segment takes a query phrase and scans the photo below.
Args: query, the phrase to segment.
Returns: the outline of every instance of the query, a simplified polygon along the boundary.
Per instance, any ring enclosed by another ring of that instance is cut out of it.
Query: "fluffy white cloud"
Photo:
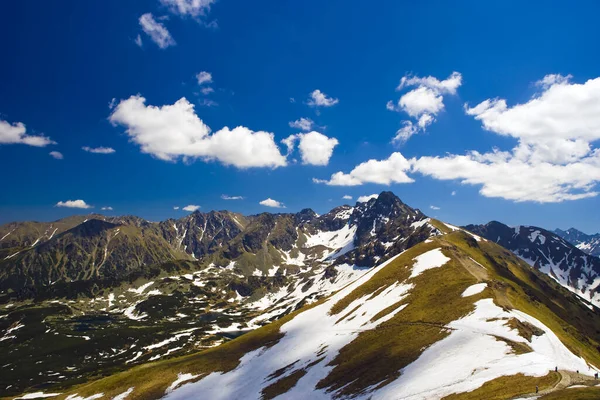
[[[165,49],[176,44],[176,43],[167,29],[163,24],[155,20],[151,13],[147,13],[142,15],[139,19],[139,23],[142,29],[161,49]]]
[[[75,208],[86,209],[93,208],[93,206],[87,204],[84,200],[78,199],[79,200],[74,200],[60,201],[54,206],[58,207]]]
[[[49,138],[44,136],[34,136],[26,134],[26,128],[24,124],[20,122],[15,123],[11,125],[8,121],[0,120],[0,145],[5,144],[24,144],[37,147],[44,147],[50,144],[57,144]]]
[[[242,196],[231,196],[223,194],[222,196],[221,194],[221,199],[226,200],[242,200],[245,198]]]
[[[102,207],[101,210],[106,211],[112,211],[113,209],[113,208],[109,206],[104,206],[106,207]]]
[[[411,121],[403,121],[403,126],[397,131],[395,136],[391,142],[399,144],[406,142],[413,135],[424,130],[435,121],[435,116],[444,109],[444,94],[454,95],[462,82],[462,76],[459,72],[454,72],[446,79],[441,81],[434,77],[430,76],[426,77],[404,76],[401,80],[397,90],[401,90],[407,87],[415,86],[417,87],[401,96],[396,106],[392,101],[388,101],[385,108],[391,111],[404,112],[416,120],[416,124]]]
[[[299,129],[303,131],[310,131],[312,128],[313,130],[314,122],[312,119],[308,118],[301,118],[297,120],[289,122],[289,126],[293,128]]]
[[[168,161],[176,161],[179,157],[190,158],[200,158],[204,160],[216,160],[226,165],[232,165],[239,168],[262,167],[278,167],[287,165],[285,156],[281,154],[272,133],[261,131],[256,132],[241,126],[232,129],[225,127],[211,134],[211,130],[195,113],[193,104],[182,98],[172,105],[157,106],[145,105],[146,99],[138,95],[121,101],[115,108],[109,118],[112,123],[125,126],[132,141],[140,146],[142,152],[151,154],[160,159]]]
[[[313,179],[315,183],[323,183],[334,186],[353,186],[371,183],[389,185],[393,183],[410,183],[415,181],[405,173],[411,169],[410,163],[400,152],[393,152],[388,159],[382,160],[369,160],[358,165],[349,173],[337,172],[333,174],[329,180]]]
[[[372,199],[377,199],[379,195],[377,194],[373,194],[371,195],[367,195],[358,197],[357,202],[367,202]]]
[[[334,147],[339,144],[338,140],[335,138],[330,138],[316,131],[313,131],[308,133],[292,135],[282,140],[282,141],[288,148],[288,155],[293,150],[295,141],[299,141],[298,147],[300,151],[303,164],[324,166],[327,165],[332,155]]]
[[[410,86],[420,86],[430,88],[440,93],[446,93],[454,95],[462,83],[462,75],[457,72],[453,72],[449,77],[442,81],[441,81],[436,78],[431,76],[425,77],[420,77],[408,75],[402,77],[397,89],[400,90]]]
[[[442,157],[423,157],[412,161],[414,171],[443,180],[460,180],[463,184],[481,185],[480,194],[489,197],[498,197],[516,201],[557,202],[592,197],[599,193],[593,189],[600,180],[600,149],[593,148],[593,142],[600,138],[600,77],[581,84],[570,83],[570,76],[548,75],[536,83],[544,90],[525,103],[509,107],[505,99],[488,99],[473,107],[464,106],[466,113],[481,121],[484,129],[517,139],[518,143],[511,151],[500,151],[496,149],[487,153],[469,152],[465,155],[449,155]]]
[[[285,208],[284,204],[280,202],[270,198],[268,198],[264,200],[259,202],[259,204],[265,206],[275,208]]]
[[[427,87],[419,87],[403,95],[400,99],[398,103],[401,109],[406,112],[409,116],[417,118],[425,114],[435,115],[444,108],[443,100],[443,96],[437,92]]]
[[[56,159],[62,160],[64,158],[63,154],[57,151],[52,151],[48,154],[51,156]]]
[[[329,107],[335,105],[340,101],[336,98],[328,97],[326,94],[317,89],[310,93],[310,97],[307,103],[309,106],[318,107],[320,106],[325,107]]]
[[[182,208],[183,211],[193,212],[198,210],[202,207],[198,205],[188,205]]]
[[[440,210],[441,208],[437,206],[433,205],[430,205],[430,209],[435,210]]]
[[[162,4],[168,7],[172,13],[182,16],[188,16],[195,17],[206,16],[210,10],[211,5],[215,3],[217,0],[160,0],[161,4]]]
[[[352,196],[348,195],[344,195],[342,198],[346,200],[352,200],[353,198]]]
[[[98,154],[110,154],[115,153],[115,149],[108,147],[99,147],[93,148],[86,146],[85,146],[81,149],[87,152]]]
[[[212,74],[206,71],[200,71],[196,76],[196,78],[199,86],[200,85],[212,83]]]

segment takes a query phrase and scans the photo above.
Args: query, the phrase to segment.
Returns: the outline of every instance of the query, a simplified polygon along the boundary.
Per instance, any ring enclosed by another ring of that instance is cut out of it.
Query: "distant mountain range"
[[[591,235],[586,234],[574,228],[571,228],[565,231],[557,229],[553,232],[555,233],[575,246],[586,253],[595,256],[600,257],[600,233],[598,233]]]
[[[70,399],[148,397],[190,398],[185,383],[212,398],[307,398],[316,394],[326,398],[435,398],[475,389],[474,399],[492,396],[482,384],[508,374],[525,374],[526,385],[509,385],[515,397],[553,377],[543,378],[557,363],[560,369],[589,371],[589,363],[600,366],[600,319],[597,314],[600,303],[600,258],[587,254],[556,234],[541,228],[522,226],[512,228],[498,222],[458,227],[431,218],[405,204],[390,191],[368,201],[337,207],[322,216],[307,208],[297,213],[243,215],[227,211],[194,212],[182,218],[152,223],[136,216],[110,217],[94,214],[70,217],[54,222],[14,222],[0,228],[0,397],[50,389]],[[142,374],[126,368],[151,361]]]
[[[469,225],[464,228],[497,243],[510,250],[533,267],[545,273],[565,287],[598,306],[600,306],[600,259],[584,252],[557,234],[539,227],[529,226],[522,226],[510,227],[499,222],[493,221],[485,225]]]

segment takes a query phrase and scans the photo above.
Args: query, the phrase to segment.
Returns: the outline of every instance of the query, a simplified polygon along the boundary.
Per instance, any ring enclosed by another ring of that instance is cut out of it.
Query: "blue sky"
[[[0,196],[0,223],[16,220],[51,220],[80,213],[134,214],[153,220],[184,216],[183,206],[199,204],[201,210],[224,209],[250,214],[266,211],[297,211],[308,206],[322,213],[337,205],[354,202],[358,197],[390,189],[409,205],[454,224],[481,223],[494,219],[510,224],[533,224],[549,228],[573,226],[588,232],[600,231],[597,190],[600,177],[600,152],[595,151],[600,134],[600,100],[599,5],[594,1],[565,2],[424,2],[294,1],[176,0],[82,2],[74,0],[53,4],[35,1],[7,2],[0,5],[0,34],[4,56],[0,68],[0,168],[4,171]],[[86,209],[55,206],[69,200],[82,200],[93,208]],[[306,132],[289,125],[302,117],[315,122]],[[285,210],[258,204],[268,198],[284,204]],[[110,154],[90,153],[81,147],[114,149]],[[148,30],[167,32],[169,36],[151,38],[144,29]],[[205,70],[212,79],[199,84],[198,74]],[[316,89],[326,96],[315,103],[311,95]],[[221,195],[242,196],[243,200],[223,200]],[[285,138],[295,145],[288,156]],[[404,126],[404,139],[392,141]],[[63,158],[58,160],[48,153],[59,152]],[[398,91],[402,77],[408,78]]]

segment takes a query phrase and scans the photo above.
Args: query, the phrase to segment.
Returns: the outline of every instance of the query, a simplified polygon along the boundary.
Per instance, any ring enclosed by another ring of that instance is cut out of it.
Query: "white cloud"
[[[146,99],[138,94],[120,102],[109,117],[111,123],[125,126],[132,141],[141,147],[141,151],[166,161],[176,161],[179,157],[190,158],[200,158],[207,161],[216,160],[226,165],[232,165],[239,168],[262,167],[276,168],[287,164],[285,156],[281,154],[272,133],[261,131],[253,131],[241,125],[233,129],[225,127],[213,133],[210,129],[195,113],[193,104],[182,98],[172,105],[157,106],[145,105]]]
[[[85,146],[81,149],[87,152],[98,154],[111,154],[116,152],[113,148],[107,147],[99,147],[93,148],[86,146]]]
[[[418,132],[418,127],[414,125],[411,121],[403,121],[403,126],[397,131],[395,137],[391,141],[396,144],[401,144],[406,142],[410,137]]]
[[[357,166],[349,173],[337,172],[333,174],[329,180],[313,179],[315,183],[324,183],[328,185],[339,186],[352,186],[361,185],[367,183],[373,183],[387,185],[394,183],[410,183],[415,181],[406,174],[411,168],[410,162],[399,152],[391,153],[390,158],[383,160],[370,160],[362,163]]]
[[[446,79],[440,82],[437,78],[430,76],[421,78],[416,76],[406,75],[402,77],[397,90],[401,90],[406,87],[415,86],[420,86],[430,88],[440,93],[456,94],[456,89],[462,85],[462,76],[459,72],[454,72]]]
[[[139,23],[145,33],[157,44],[160,49],[165,49],[176,44],[176,43],[167,29],[162,23],[156,21],[151,13],[147,13],[142,15],[139,19]]]
[[[222,196],[221,194],[221,199],[226,200],[242,200],[245,198],[242,196],[231,196],[223,194]]]
[[[359,185],[365,183],[389,184],[393,182],[412,182],[406,173],[418,173],[442,180],[458,180],[464,184],[481,186],[480,192],[483,196],[502,198],[519,202],[528,201],[543,203],[582,199],[598,196],[598,192],[595,188],[600,180],[600,149],[594,147],[594,142],[600,139],[600,78],[591,79],[582,84],[571,83],[567,78],[555,75],[541,79],[543,91],[534,95],[528,102],[509,107],[505,99],[488,99],[473,107],[465,106],[465,112],[481,121],[485,129],[517,140],[517,144],[510,152],[493,149],[485,153],[470,151],[463,155],[427,156],[407,160],[399,153],[393,153],[389,159],[380,161],[371,160],[359,165],[347,175],[341,172],[333,174],[330,181],[314,180],[331,185]],[[393,158],[398,165],[391,168]]]
[[[112,98],[108,105],[108,108],[112,110],[116,104],[116,98]]]
[[[442,157],[423,157],[412,161],[414,171],[443,180],[459,180],[464,184],[481,185],[480,193],[487,197],[498,197],[514,201],[557,202],[593,197],[599,193],[593,189],[600,180],[600,149],[594,148],[592,143],[600,138],[600,78],[592,79],[582,84],[569,83],[569,78],[558,75],[548,75],[537,84],[544,90],[525,103],[509,107],[505,99],[488,99],[473,107],[465,106],[465,112],[482,122],[484,129],[517,139],[518,143],[511,151],[502,151],[495,149],[487,153],[469,152],[465,155],[449,155]]]
[[[326,94],[317,89],[310,93],[310,98],[307,103],[310,106],[317,107],[321,106],[325,107],[329,107],[335,105],[340,101],[336,98],[328,97]]]
[[[52,151],[48,154],[51,156],[56,159],[62,160],[64,158],[63,154],[57,151]]]
[[[102,207],[101,210],[106,211],[112,211],[113,209],[113,208],[109,206],[104,206],[106,207]]]
[[[572,79],[572,75],[563,76],[559,74],[548,74],[542,79],[536,82],[535,85],[544,88],[542,89],[547,89],[553,85],[558,84],[566,84]]]
[[[348,195],[344,195],[342,198],[346,200],[352,200],[353,198],[352,196]]]
[[[89,205],[83,200],[79,199],[80,200],[74,200],[60,201],[54,206],[58,207],[75,208],[86,209],[93,208],[93,206]]]
[[[314,126],[314,122],[312,119],[308,118],[301,118],[297,120],[289,122],[289,126],[293,128],[299,129],[303,131],[308,131],[312,130]]]
[[[300,141],[298,147],[300,151],[303,165],[314,165],[323,166],[327,165],[332,155],[334,147],[339,144],[338,140],[335,138],[330,138],[316,131],[313,131],[308,133],[292,135],[282,140],[282,141],[288,148],[288,155],[293,149],[296,140]]]
[[[11,125],[8,121],[0,120],[0,145],[5,144],[24,144],[37,147],[44,147],[50,144],[57,144],[53,141],[49,138],[50,137],[26,135],[26,128],[24,124],[20,122],[15,123]]]
[[[431,89],[426,87],[420,87],[403,95],[400,99],[398,103],[402,111],[406,112],[409,116],[417,118],[425,114],[435,115],[444,108],[443,100],[443,96]]]
[[[455,196],[457,192],[456,191],[452,191],[451,194],[451,196]]]
[[[259,202],[259,204],[265,206],[275,208],[287,208],[281,202],[274,200],[270,198],[268,198],[264,200]]]
[[[204,87],[200,89],[200,90],[202,94],[207,95],[215,91],[214,90],[212,87]]]
[[[160,0],[161,4],[168,7],[172,13],[182,16],[186,16],[197,17],[205,16],[209,13],[211,5],[217,1],[215,0]]]
[[[296,101],[294,97],[290,97],[289,99],[290,103],[295,103]]]
[[[430,76],[426,77],[404,76],[401,80],[397,90],[401,90],[407,87],[415,86],[417,87],[401,96],[396,106],[391,100],[386,103],[386,109],[391,111],[404,112],[416,120],[416,124],[410,121],[403,121],[403,125],[397,132],[392,142],[400,144],[405,142],[413,135],[424,130],[435,121],[435,117],[444,109],[444,94],[454,95],[462,82],[462,76],[459,72],[454,72],[446,79],[441,81],[434,77]]]
[[[367,202],[372,199],[377,199],[379,195],[377,194],[373,194],[371,195],[367,195],[358,197],[357,202]]]
[[[198,210],[202,207],[198,205],[188,205],[182,208],[183,211],[193,212]]]
[[[199,86],[200,85],[212,83],[212,74],[206,71],[200,71],[196,76],[196,78]]]
[[[174,206],[173,208],[174,210],[178,210],[181,208],[178,206]]]
[[[138,47],[142,47],[143,46],[143,42],[140,34],[139,33],[134,41],[135,43]]]
[[[440,210],[441,208],[437,206],[431,205],[430,204],[430,209],[435,210]]]

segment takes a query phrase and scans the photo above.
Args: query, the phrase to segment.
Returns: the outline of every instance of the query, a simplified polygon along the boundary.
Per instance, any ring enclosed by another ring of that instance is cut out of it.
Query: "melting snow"
[[[545,236],[541,234],[539,230],[537,230],[535,231],[530,233],[529,238],[532,243],[534,243],[539,237],[539,241],[543,246],[544,242],[545,244],[546,238]]]
[[[423,272],[430,269],[439,267],[443,266],[446,262],[450,261],[450,258],[446,257],[442,252],[440,248],[436,248],[428,251],[414,258],[415,263],[414,263],[410,277],[413,278],[419,275]]]
[[[473,237],[476,241],[480,241],[485,240],[479,236],[472,233],[466,230],[450,224],[444,222],[444,226],[445,225],[453,231],[455,231],[459,230],[464,232]]]
[[[324,253],[323,259],[327,258],[332,255],[336,257],[340,256],[353,249],[354,249],[354,239],[357,228],[358,227],[347,224],[337,231],[320,231],[314,235],[307,235],[307,239],[305,247],[308,248],[320,245],[333,249],[333,251]]]
[[[544,376],[557,365],[559,369],[586,371],[591,374],[597,370],[589,368],[585,360],[572,354],[560,341],[552,331],[536,319],[524,313],[517,311],[506,312],[494,304],[492,299],[484,299],[475,303],[476,308],[474,312],[449,324],[448,328],[453,329],[450,335],[426,349],[417,360],[403,369],[399,378],[372,394],[372,400],[398,398],[414,400],[440,399],[451,394],[471,391],[496,378],[522,373],[529,376]],[[504,323],[511,317],[528,322],[545,331],[542,336],[533,336],[531,344]],[[533,352],[516,355],[505,342],[496,339],[496,337],[527,344],[532,348]]]
[[[136,289],[130,288],[127,290],[130,292],[136,293],[136,294],[140,295],[149,287],[155,282],[151,281],[143,285]]]
[[[128,390],[114,397],[112,400],[123,400],[125,399],[133,392],[134,388],[135,387],[130,387]]]
[[[480,293],[487,287],[487,283],[478,283],[468,287],[462,294],[462,297],[467,297]]]
[[[179,385],[184,382],[197,378],[200,375],[193,375],[189,373],[184,373],[186,374],[179,373],[177,379],[167,388],[166,393],[170,393],[171,392]]]
[[[31,393],[24,395],[25,396],[15,398],[14,400],[21,400],[42,398],[58,396],[62,393],[51,393],[37,392],[33,392],[35,393]]]

